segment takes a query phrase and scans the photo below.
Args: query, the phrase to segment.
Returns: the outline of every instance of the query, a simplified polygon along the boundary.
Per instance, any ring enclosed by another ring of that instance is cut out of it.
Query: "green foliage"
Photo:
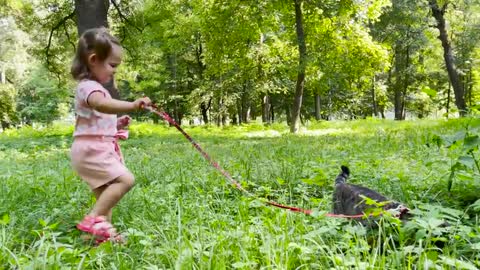
[[[32,43],[29,47],[29,53],[35,57],[43,65],[49,70],[64,81],[70,79],[69,73],[71,60],[75,49],[77,39],[76,28],[76,24],[74,18],[74,2],[64,0],[56,1],[48,0],[46,1],[22,1],[22,5],[19,9],[19,11],[14,14],[18,25],[23,31],[27,32]]]
[[[65,116],[68,111],[68,102],[69,104],[72,90],[61,84],[57,80],[53,79],[48,71],[41,67],[38,67],[31,70],[28,77],[29,77],[22,85],[19,90],[17,108],[22,121],[28,124],[35,122],[51,124],[55,120],[63,116]]]
[[[480,183],[477,179],[480,179],[480,153],[479,149],[480,143],[480,138],[478,134],[480,133],[480,122],[477,120],[472,120],[471,122],[467,122],[464,127],[464,130],[460,131],[453,135],[447,136],[442,136],[436,135],[431,140],[439,146],[446,147],[451,157],[451,166],[448,181],[448,191],[452,189],[454,179],[458,179],[463,187],[471,187]]]
[[[242,123],[254,120],[261,115],[263,120],[289,121],[297,77],[298,52],[295,28],[294,1],[226,1],[196,0],[192,1],[144,0],[139,1],[117,1],[111,4],[108,14],[111,31],[118,36],[126,50],[125,60],[116,77],[123,98],[131,100],[141,95],[149,95],[177,120],[201,118],[206,122],[221,124],[228,122]],[[349,119],[383,115],[395,108],[405,117],[405,111],[418,117],[427,117],[438,111],[451,113],[454,102],[453,94],[449,92],[449,81],[443,59],[443,52],[427,1],[403,0],[376,0],[372,1],[303,1],[305,37],[308,54],[302,114],[302,121],[320,114],[323,119]],[[68,70],[77,37],[73,1],[8,1],[3,9],[10,21],[14,18],[21,29],[28,34],[27,43],[7,38],[0,39],[0,58],[20,54],[17,49],[4,54],[2,48],[18,44],[28,44],[29,53],[56,74],[61,84],[70,79]],[[475,106],[480,93],[478,68],[479,60],[479,2],[470,0],[462,0],[449,5],[445,13],[461,79],[465,89],[465,98],[469,106]],[[16,28],[10,22],[7,28],[0,32],[1,37],[10,37]],[[21,70],[11,59],[6,72]],[[421,93],[430,88],[438,94],[426,96]],[[9,76],[21,80],[21,76]]]
[[[31,63],[32,57],[28,55],[27,48],[31,45],[28,34],[18,29],[17,24],[12,16],[5,16],[0,11],[0,73],[4,73],[6,81],[10,83],[16,83],[21,80],[24,73]]]
[[[0,84],[0,122],[2,128],[7,128],[14,124],[18,122],[16,111],[16,103],[15,105],[16,92],[14,88],[9,84]]]
[[[146,0],[142,5],[134,6],[126,4],[128,9],[142,18],[136,25],[143,30],[142,35],[120,33],[131,57],[126,59],[136,67],[120,75],[129,82],[134,94],[143,93],[154,97],[170,111],[180,110],[183,115],[199,116],[202,108],[209,107],[210,115],[217,119],[227,116],[233,118],[248,110],[253,118],[257,115],[264,95],[270,95],[275,109],[291,106],[289,99],[292,95],[296,79],[297,52],[295,32],[287,29],[294,29],[294,6],[276,1],[261,4],[242,1],[194,1],[187,4],[183,1],[166,3]],[[314,47],[308,49],[312,56],[309,62],[308,89],[315,89],[325,85],[327,76],[317,78],[317,74],[328,73],[329,78],[338,78],[339,72],[347,75],[331,82],[348,93],[335,93],[335,103],[339,99],[347,103],[356,96],[357,92],[369,88],[362,77],[370,78],[377,68],[386,66],[387,51],[368,36],[367,22],[377,20],[387,1],[375,1],[368,5],[335,4],[331,3],[319,6],[305,3],[306,41]],[[329,36],[322,37],[317,33],[327,25],[345,28],[338,33],[338,40],[331,41]],[[364,13],[368,16],[358,18],[359,26],[350,24],[347,18],[356,13]],[[139,31],[130,25],[125,25],[131,33]],[[324,49],[327,47],[344,48],[339,51]],[[334,16],[336,9],[341,9],[343,15]],[[325,50],[325,55],[316,53],[318,49]],[[323,85],[318,85],[321,78]]]

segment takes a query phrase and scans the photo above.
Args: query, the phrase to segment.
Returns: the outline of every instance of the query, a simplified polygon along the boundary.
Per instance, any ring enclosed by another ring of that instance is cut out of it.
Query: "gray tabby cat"
[[[333,210],[334,214],[353,215],[357,215],[364,214],[367,209],[372,208],[378,207],[374,205],[367,205],[362,195],[378,202],[385,202],[390,201],[387,198],[375,191],[361,186],[346,183],[347,179],[350,175],[350,171],[348,167],[342,165],[341,168],[342,171],[335,180],[335,188],[333,196]],[[406,220],[410,218],[409,209],[400,203],[392,201],[384,205],[383,209],[392,213],[396,217],[402,220]],[[361,220],[363,218],[359,218],[359,221],[366,226],[365,220]]]

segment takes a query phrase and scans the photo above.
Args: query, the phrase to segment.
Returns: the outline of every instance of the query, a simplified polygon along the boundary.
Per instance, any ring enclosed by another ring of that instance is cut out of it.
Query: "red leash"
[[[289,210],[294,212],[298,212],[303,213],[307,215],[312,215],[313,211],[309,209],[305,209],[291,206],[285,205],[272,201],[257,197],[243,188],[239,182],[238,182],[226,171],[203,150],[181,127],[177,124],[175,120],[170,117],[166,112],[158,110],[157,106],[153,105],[144,107],[147,110],[159,116],[175,127],[178,131],[182,133],[187,140],[200,152],[205,159],[238,189],[251,197],[255,197],[263,201],[267,204],[276,207]],[[340,215],[328,213],[324,215],[329,217],[348,218],[361,218],[365,216],[364,214],[356,215]]]

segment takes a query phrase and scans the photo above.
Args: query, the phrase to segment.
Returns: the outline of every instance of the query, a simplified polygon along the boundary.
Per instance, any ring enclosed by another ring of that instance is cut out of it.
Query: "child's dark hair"
[[[85,79],[90,76],[90,72],[88,66],[88,59],[91,54],[95,54],[100,61],[104,61],[109,55],[112,49],[112,44],[120,45],[119,41],[114,37],[108,33],[107,29],[102,27],[103,28],[93,28],[85,31],[81,36],[78,43],[74,60],[71,69],[71,73],[74,79],[79,80]]]

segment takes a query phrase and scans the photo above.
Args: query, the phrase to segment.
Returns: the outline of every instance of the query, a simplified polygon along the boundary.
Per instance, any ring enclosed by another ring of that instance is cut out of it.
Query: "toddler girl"
[[[105,28],[94,28],[83,33],[79,40],[76,53],[71,70],[72,75],[78,82],[75,95],[75,104],[76,122],[74,134],[74,141],[71,148],[71,158],[72,166],[81,178],[88,184],[96,198],[96,202],[93,208],[77,226],[78,229],[94,236],[98,242],[109,240],[121,241],[121,237],[111,224],[111,210],[119,201],[134,185],[134,176],[125,166],[117,141],[120,135],[117,131],[129,125],[130,118],[126,116],[117,119],[116,114],[138,110],[143,106],[148,106],[152,103],[149,98],[142,98],[129,102],[113,99],[108,91],[102,85],[112,80],[116,70],[122,59],[122,49],[118,40],[109,34]]]

